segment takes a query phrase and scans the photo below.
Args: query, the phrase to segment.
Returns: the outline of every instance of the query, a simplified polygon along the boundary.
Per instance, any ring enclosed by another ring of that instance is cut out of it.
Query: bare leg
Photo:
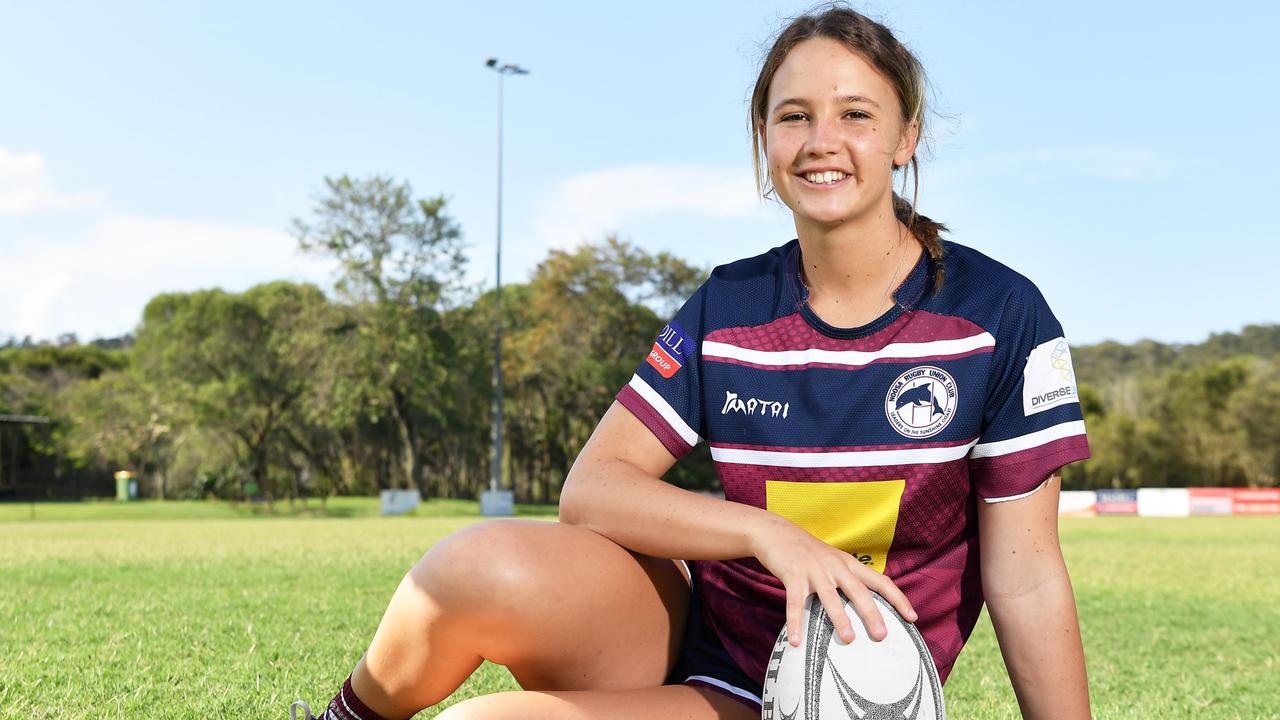
[[[594,532],[576,526],[524,520],[502,520],[478,524],[449,537],[434,546],[404,578],[393,597],[370,646],[351,677],[354,691],[368,705],[383,716],[404,718],[449,696],[485,659],[506,666],[525,690],[633,690],[661,686],[678,651],[688,607],[688,586],[671,561],[633,554]]]
[[[437,720],[757,720],[760,713],[747,705],[710,690],[681,685],[622,691],[512,692],[497,693],[471,699],[450,707],[437,716]]]

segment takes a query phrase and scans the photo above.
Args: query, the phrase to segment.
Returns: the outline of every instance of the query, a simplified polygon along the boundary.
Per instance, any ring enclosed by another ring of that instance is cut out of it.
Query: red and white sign
[[[1280,488],[1234,488],[1232,512],[1237,515],[1273,515],[1280,514]]]
[[[1206,488],[1194,487],[1188,489],[1190,500],[1190,514],[1198,516],[1207,515],[1231,515],[1233,508],[1234,488]]]

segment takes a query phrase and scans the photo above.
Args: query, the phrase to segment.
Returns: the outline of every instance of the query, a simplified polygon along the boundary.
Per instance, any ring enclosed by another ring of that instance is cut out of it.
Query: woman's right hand
[[[906,597],[888,577],[866,566],[849,553],[827,544],[781,516],[773,515],[769,524],[751,535],[753,554],[761,564],[783,583],[786,591],[786,624],[788,639],[792,646],[800,645],[800,627],[807,598],[811,593],[816,593],[842,641],[848,643],[854,639],[852,624],[844,611],[837,589],[848,598],[873,640],[882,640],[887,634],[887,629],[870,593],[875,590],[908,621],[915,622],[918,617]]]

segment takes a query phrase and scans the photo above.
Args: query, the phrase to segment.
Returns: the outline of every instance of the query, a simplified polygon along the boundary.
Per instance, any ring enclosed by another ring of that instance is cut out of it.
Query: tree
[[[1269,361],[1256,359],[1250,363],[1248,380],[1226,401],[1225,414],[1240,443],[1238,458],[1251,486],[1275,486],[1280,484],[1280,357]]]
[[[19,492],[14,481],[20,468],[27,468],[22,476],[38,478],[38,483],[27,483],[26,493],[37,491],[49,497],[59,494],[78,495],[80,488],[97,486],[105,478],[102,473],[82,472],[60,454],[62,439],[70,427],[58,414],[56,398],[61,392],[78,383],[126,366],[128,361],[124,354],[93,347],[71,345],[60,347],[23,341],[22,345],[0,350],[0,413],[52,417],[51,423],[6,425],[0,435],[3,440],[4,467],[0,468],[0,486],[7,486],[7,492]]]
[[[84,379],[67,387],[57,395],[56,410],[66,427],[61,443],[71,457],[78,462],[132,470],[151,480],[158,498],[169,496],[169,471],[174,454],[180,449],[191,425],[185,406],[163,395],[157,385],[148,381],[133,367],[123,370],[105,374],[95,379]]]
[[[280,281],[257,286],[239,295],[213,290],[159,295],[147,305],[135,348],[143,376],[171,401],[190,407],[196,424],[207,430],[222,434],[235,448],[248,475],[264,492],[272,489],[271,463],[289,423],[297,420],[296,409],[311,387],[313,375],[329,349],[323,326],[327,301],[317,287]],[[244,494],[243,475],[240,479],[240,495]]]
[[[354,304],[354,346],[350,349],[354,372],[347,381],[354,384],[339,392],[360,405],[364,413],[375,421],[390,419],[397,430],[401,453],[400,481],[404,486],[425,489],[422,460],[426,439],[445,430],[446,415],[438,410],[446,406],[452,379],[448,369],[453,348],[441,316],[455,296],[464,263],[459,226],[446,214],[444,197],[414,199],[410,184],[378,176],[360,180],[345,177],[325,179],[325,188],[317,197],[310,220],[294,219],[293,230],[304,250],[338,259],[342,271],[336,287],[342,297]]]
[[[511,302],[505,304],[504,326],[513,328],[504,357],[504,372],[509,384],[507,414],[513,479],[524,480],[523,499],[552,501],[569,468],[594,427],[644,356],[668,316],[694,291],[707,273],[665,254],[650,254],[612,236],[599,243],[583,245],[572,251],[554,250],[537,268],[529,284],[513,289]],[[706,487],[714,481],[709,464],[682,463],[672,476],[685,486]]]

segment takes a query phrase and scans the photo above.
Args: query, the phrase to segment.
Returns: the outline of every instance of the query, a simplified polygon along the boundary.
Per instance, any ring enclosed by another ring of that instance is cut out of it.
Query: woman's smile
[[[853,178],[853,174],[840,170],[828,170],[818,169],[816,170],[806,170],[795,173],[806,185],[819,190],[833,189],[844,185]]]

